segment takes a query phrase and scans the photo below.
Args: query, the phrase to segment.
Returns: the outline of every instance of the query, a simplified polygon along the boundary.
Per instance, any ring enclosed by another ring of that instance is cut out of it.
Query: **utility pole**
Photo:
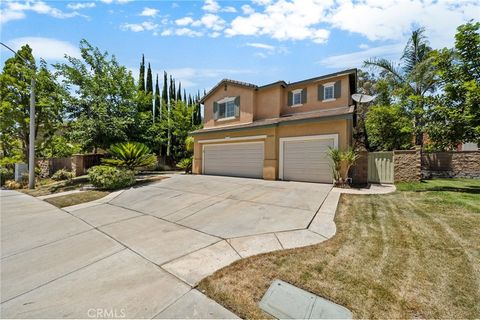
[[[35,100],[35,66],[31,65],[27,60],[11,48],[2,42],[0,42],[1,45],[6,48],[12,52],[22,60],[27,66],[31,68],[33,72],[31,80],[30,103],[29,126],[29,155],[28,159],[29,177],[29,189],[35,189],[35,111],[36,107]]]

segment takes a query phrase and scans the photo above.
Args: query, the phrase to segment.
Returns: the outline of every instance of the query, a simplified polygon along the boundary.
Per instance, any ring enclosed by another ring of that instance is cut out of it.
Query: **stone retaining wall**
[[[421,180],[421,151],[419,147],[415,150],[397,150],[393,151],[394,171],[394,182],[413,182]]]
[[[422,176],[425,178],[441,177],[448,178],[480,178],[480,151],[454,151],[450,152],[441,152],[423,153],[421,159]]]

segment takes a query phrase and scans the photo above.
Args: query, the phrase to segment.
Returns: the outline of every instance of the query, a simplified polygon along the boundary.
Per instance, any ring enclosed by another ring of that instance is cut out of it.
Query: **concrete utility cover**
[[[261,309],[273,316],[279,319],[352,319],[352,313],[346,308],[299,288],[280,280],[274,280],[260,302]]]

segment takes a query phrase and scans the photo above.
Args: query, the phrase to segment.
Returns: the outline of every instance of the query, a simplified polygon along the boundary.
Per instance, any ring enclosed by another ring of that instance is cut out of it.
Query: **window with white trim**
[[[329,100],[334,99],[334,84],[330,85],[325,85],[324,88],[324,100]]]
[[[236,117],[235,116],[235,105],[234,100],[233,100],[222,103],[220,103],[218,104],[219,112],[219,119]]]
[[[293,105],[298,105],[302,104],[302,92],[300,91],[296,92],[291,93],[293,94]]]
[[[214,119],[216,120],[220,120],[233,119],[238,116],[239,101],[239,97],[226,97],[216,102],[214,102]]]

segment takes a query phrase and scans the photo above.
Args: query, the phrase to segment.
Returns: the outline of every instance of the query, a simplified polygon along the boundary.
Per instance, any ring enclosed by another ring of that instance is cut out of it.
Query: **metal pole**
[[[30,104],[30,112],[29,135],[29,189],[35,189],[35,111],[36,107],[35,102],[35,74],[33,74],[31,80]]]
[[[29,189],[35,189],[35,108],[36,110],[35,101],[35,67],[31,65],[30,66],[33,72],[31,81],[30,104],[30,112],[29,135]],[[28,66],[29,66],[29,62],[23,57],[11,48],[1,41],[0,44],[12,52],[17,56]]]

